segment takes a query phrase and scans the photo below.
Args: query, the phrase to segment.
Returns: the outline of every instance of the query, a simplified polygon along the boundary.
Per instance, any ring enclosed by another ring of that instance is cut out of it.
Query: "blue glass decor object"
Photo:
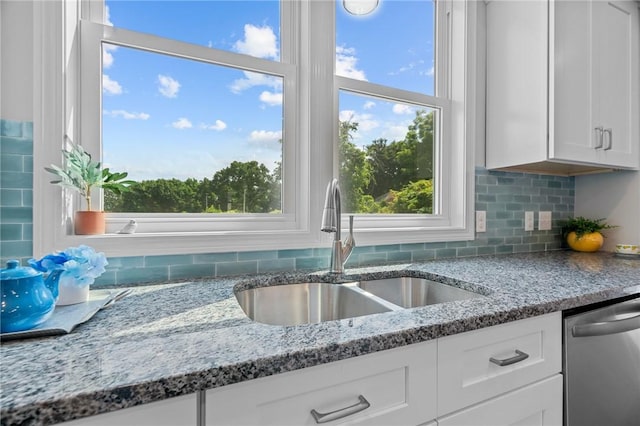
[[[43,279],[43,274],[30,267],[20,267],[18,260],[8,260],[7,268],[3,268],[0,273],[1,293],[0,331],[4,333],[27,330],[33,328],[47,320],[53,313],[58,292],[58,281],[62,271],[55,271],[47,276],[47,280]]]

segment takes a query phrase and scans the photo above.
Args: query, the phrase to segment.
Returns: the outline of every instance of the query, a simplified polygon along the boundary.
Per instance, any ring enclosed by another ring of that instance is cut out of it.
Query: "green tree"
[[[363,199],[371,177],[371,168],[369,164],[366,160],[366,153],[352,142],[352,132],[357,131],[358,124],[350,121],[341,121],[339,129],[339,179],[342,196],[342,212],[360,212],[366,203]]]
[[[406,213],[429,214],[433,212],[433,180],[422,179],[415,182],[411,182],[403,187],[400,191],[393,191],[393,200],[390,204],[390,209],[395,213]]]
[[[193,212],[196,195],[195,187],[194,183],[195,179],[191,179],[189,182],[176,179],[158,179],[139,182],[131,186],[131,191],[123,194],[122,205],[122,212],[170,213]]]
[[[408,131],[405,137],[406,147],[407,152],[403,152],[404,156],[400,159],[403,169],[413,180],[420,179],[433,179],[433,156],[434,148],[433,143],[434,121],[434,111],[418,110],[412,124],[408,126]]]
[[[273,179],[269,170],[266,166],[255,161],[245,162],[233,161],[229,166],[215,173],[212,181],[212,185],[217,196],[217,208],[224,212],[268,213],[272,203],[271,197],[273,186]]]

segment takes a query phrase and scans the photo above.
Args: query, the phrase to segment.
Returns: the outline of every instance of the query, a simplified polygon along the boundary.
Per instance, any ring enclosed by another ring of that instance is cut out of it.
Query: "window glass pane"
[[[232,51],[266,59],[280,61],[280,6],[278,0],[198,0],[194,1],[172,0],[106,0],[105,23],[118,27],[178,40],[222,50]]]
[[[114,59],[109,67],[103,67],[102,126],[103,163],[113,171],[126,171],[136,183],[131,190],[120,196],[105,194],[105,210],[114,212],[271,213],[281,210],[281,178],[283,113],[282,96],[283,78],[123,47],[103,44],[103,49],[110,51]]]
[[[343,201],[343,212],[358,213],[380,213],[385,214],[406,213],[433,214],[434,184],[434,135],[438,132],[434,127],[438,122],[437,110],[422,106],[392,102],[377,98],[359,95],[344,91],[340,91],[339,138],[340,178]]]
[[[348,13],[342,6],[342,1],[336,1],[336,75],[372,82],[395,88],[412,91],[428,95],[434,95],[434,48],[435,31],[434,16],[435,6],[433,0],[382,0],[373,13],[363,16],[355,16]]]

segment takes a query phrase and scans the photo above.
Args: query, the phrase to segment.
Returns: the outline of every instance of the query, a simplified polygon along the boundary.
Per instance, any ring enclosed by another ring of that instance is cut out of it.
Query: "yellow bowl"
[[[597,251],[602,247],[604,240],[603,236],[598,232],[590,233],[582,235],[579,239],[574,231],[567,235],[567,242],[570,247],[576,251],[587,252],[593,252]]]

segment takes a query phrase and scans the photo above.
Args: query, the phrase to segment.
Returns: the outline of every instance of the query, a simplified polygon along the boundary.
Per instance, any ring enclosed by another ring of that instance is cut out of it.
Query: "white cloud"
[[[146,113],[142,113],[130,112],[123,110],[116,110],[106,111],[105,109],[104,113],[113,117],[121,117],[128,120],[133,119],[143,120],[147,120],[151,116]]]
[[[355,49],[342,46],[338,46],[336,49],[336,74],[342,76],[364,81],[368,81],[364,71],[357,68],[357,63],[358,59],[355,55]]]
[[[158,75],[158,82],[159,86],[158,89],[160,93],[164,96],[168,98],[175,98],[178,92],[181,85],[178,81],[169,76],[162,75]]]
[[[408,105],[404,104],[394,104],[392,108],[393,113],[397,114],[402,115],[412,114],[414,112],[414,108]]]
[[[270,87],[276,90],[281,90],[282,86],[282,79],[277,77],[267,75],[248,71],[244,71],[245,78],[235,80],[230,87],[230,90],[234,93],[238,93],[255,86],[265,86]]]
[[[202,123],[200,126],[201,129],[221,131],[227,128],[227,124],[221,120],[216,120],[214,124],[208,124]]]
[[[274,143],[279,141],[282,137],[282,131],[277,131],[255,130],[250,133],[249,140],[250,143],[261,145],[265,146],[274,145],[273,148],[279,148]]]
[[[433,77],[435,72],[434,66],[432,66],[425,72],[423,73],[427,75],[428,76]]]
[[[249,24],[244,25],[244,40],[238,40],[233,47],[237,52],[261,58],[265,58],[278,59],[279,54],[277,44],[276,36],[274,33],[272,28],[267,26],[259,27]]]
[[[105,5],[105,9],[104,24],[109,26],[113,26],[110,15],[110,9],[108,5]]]
[[[398,141],[403,140],[406,136],[408,129],[408,125],[389,125],[382,133],[382,137],[388,140],[393,141]]]
[[[111,80],[109,76],[104,73],[102,77],[102,82],[103,92],[107,94],[114,95],[118,95],[122,93],[122,88],[120,84],[115,80]]]
[[[371,109],[375,107],[376,103],[372,101],[367,101],[363,106],[364,109]]]
[[[358,132],[365,132],[376,128],[380,126],[379,122],[375,120],[371,114],[361,114],[356,112],[352,110],[343,110],[339,112],[339,121],[349,121],[353,122],[358,123]]]
[[[272,106],[281,105],[283,100],[283,94],[281,93],[276,93],[267,91],[263,91],[260,95],[259,100],[260,98],[260,101],[268,105]]]
[[[114,52],[117,50],[117,46],[104,43],[103,45],[102,52],[102,59],[103,69],[105,69],[110,68],[113,63],[114,59],[112,53],[110,52]]]
[[[172,127],[176,128],[177,129],[183,129],[192,128],[193,126],[191,122],[186,118],[182,117],[183,118],[180,118],[176,121],[172,123]]]

